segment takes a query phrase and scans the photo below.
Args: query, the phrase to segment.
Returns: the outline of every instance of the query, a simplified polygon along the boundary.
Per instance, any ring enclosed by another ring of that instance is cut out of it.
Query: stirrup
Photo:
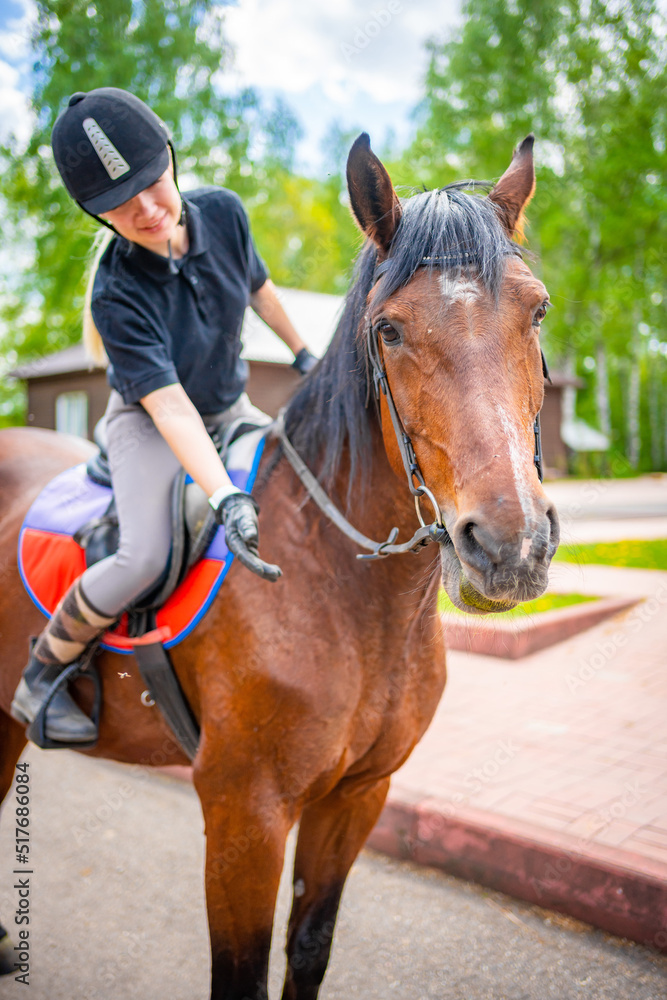
[[[94,702],[90,719],[98,731],[101,706],[101,682],[99,674],[92,662],[98,645],[94,644],[77,660],[65,667],[50,687],[44,700],[34,719],[26,729],[26,737],[42,749],[87,749],[97,745],[98,735],[92,740],[84,742],[66,742],[53,740],[46,735],[47,711],[56,693],[71,680],[80,677],[85,677],[93,683],[94,693]]]

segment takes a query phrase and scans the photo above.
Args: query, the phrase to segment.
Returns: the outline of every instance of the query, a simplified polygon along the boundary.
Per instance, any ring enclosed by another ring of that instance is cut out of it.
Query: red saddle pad
[[[63,594],[86,567],[84,550],[74,541],[73,535],[87,522],[104,514],[111,500],[112,490],[99,485],[88,477],[84,463],[64,471],[47,485],[28,511],[19,537],[18,560],[20,574],[27,591],[35,604],[49,618]],[[206,613],[224,580],[233,559],[225,543],[224,528],[219,528],[202,558],[190,571],[156,615],[156,623],[169,637],[163,643],[169,649],[180,642],[191,632]],[[265,441],[265,430],[261,428],[244,436],[230,448],[227,470],[234,485],[249,492],[254,484]],[[102,647],[121,653],[132,653],[132,643],[127,634],[127,615],[123,616],[117,628],[104,634]]]

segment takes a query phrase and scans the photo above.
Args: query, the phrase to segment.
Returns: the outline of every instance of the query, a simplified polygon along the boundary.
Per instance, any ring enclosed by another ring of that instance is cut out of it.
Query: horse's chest
[[[372,758],[374,767],[384,772],[394,769],[400,765],[425,732],[435,712],[444,688],[446,679],[445,649],[437,647],[431,650],[428,657],[418,657],[406,660],[400,667],[387,672],[370,695],[363,716],[364,727],[367,735],[372,735],[372,744],[369,753]],[[368,733],[369,725],[375,731]]]

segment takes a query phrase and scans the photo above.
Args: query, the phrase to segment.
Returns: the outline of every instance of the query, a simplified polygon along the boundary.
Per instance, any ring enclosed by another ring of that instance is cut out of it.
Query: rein
[[[344,534],[362,548],[368,550],[371,554],[357,554],[359,560],[374,560],[385,556],[403,554],[416,551],[431,541],[437,541],[443,544],[450,538],[444,526],[435,522],[430,525],[424,523],[417,507],[421,526],[406,543],[395,544],[399,528],[392,528],[387,539],[383,542],[374,541],[356,529],[344,516],[334,504],[300,456],[287,437],[284,424],[284,410],[281,410],[271,429],[272,434],[280,440],[286,458],[312,499],[320,509],[336,526]]]
[[[377,340],[374,335],[369,317],[366,332],[367,354],[370,361],[376,399],[384,395],[404,467],[409,489],[415,499],[415,507],[420,526],[409,541],[397,545],[398,528],[392,528],[385,542],[377,542],[360,533],[336,507],[288,439],[284,423],[284,410],[281,410],[271,430],[280,441],[287,460],[315,503],[340,531],[362,548],[367,549],[371,554],[357,554],[359,560],[372,560],[419,550],[431,541],[446,545],[450,540],[437,500],[426,484],[410,437],[406,431],[396,408]],[[422,266],[464,266],[476,263],[476,254],[469,252],[455,254],[435,255],[422,258]],[[539,411],[534,422],[534,462],[540,482],[544,481]],[[435,515],[434,521],[427,525],[421,515],[420,500],[424,495],[429,500]],[[375,267],[374,285],[391,266],[391,258],[387,258]],[[545,356],[541,350],[543,376],[551,383]]]

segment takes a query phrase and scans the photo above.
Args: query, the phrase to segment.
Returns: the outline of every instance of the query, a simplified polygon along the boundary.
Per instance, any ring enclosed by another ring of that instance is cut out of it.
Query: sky
[[[229,6],[226,13],[227,37],[235,51],[234,68],[223,76],[223,87],[228,93],[241,86],[252,86],[269,104],[281,96],[295,112],[304,132],[297,149],[297,167],[311,174],[326,171],[320,143],[332,124],[368,131],[376,148],[383,146],[390,129],[402,145],[414,128],[412,112],[419,99],[426,66],[425,40],[458,24],[461,0],[342,0],[326,3],[310,0],[242,0]],[[26,139],[31,130],[31,117],[26,98],[30,85],[30,25],[35,12],[32,0],[0,0],[0,141],[11,131]]]

